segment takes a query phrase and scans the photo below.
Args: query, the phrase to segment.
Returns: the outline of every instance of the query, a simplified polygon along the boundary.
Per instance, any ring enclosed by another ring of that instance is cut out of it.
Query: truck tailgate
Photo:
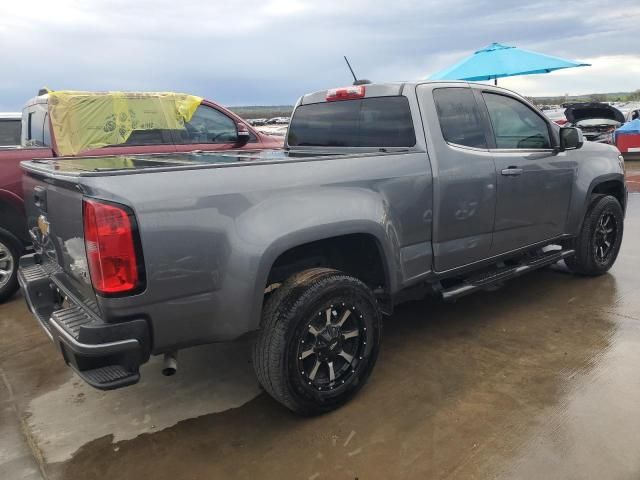
[[[41,257],[42,265],[51,275],[52,279],[61,290],[63,295],[71,295],[97,313],[96,297],[91,284],[85,249],[83,227],[83,195],[73,177],[64,180],[43,174],[27,172],[23,178],[27,224],[35,250]]]

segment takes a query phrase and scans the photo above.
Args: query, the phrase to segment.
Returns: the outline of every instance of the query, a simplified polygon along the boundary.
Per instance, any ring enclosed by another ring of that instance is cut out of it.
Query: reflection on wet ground
[[[625,161],[626,177],[627,187],[629,192],[636,193],[640,192],[640,161]]]
[[[0,368],[5,382],[0,387],[2,430],[12,432],[12,442],[0,440],[0,479],[22,466],[36,478],[41,474],[30,452],[41,458],[44,473],[53,479],[122,478],[247,478],[358,479],[397,478],[502,478],[507,479],[640,478],[640,378],[636,370],[640,360],[640,288],[640,248],[635,241],[640,231],[640,195],[631,197],[621,257],[610,274],[597,278],[578,278],[558,266],[517,279],[498,291],[475,294],[452,305],[430,300],[403,305],[385,324],[384,343],[379,362],[367,387],[343,409],[318,418],[304,419],[294,416],[256,389],[242,354],[247,345],[213,346],[188,354],[177,377],[165,378],[149,368],[144,384],[127,390],[104,393],[86,390],[62,367],[60,359],[18,299],[0,308]]]

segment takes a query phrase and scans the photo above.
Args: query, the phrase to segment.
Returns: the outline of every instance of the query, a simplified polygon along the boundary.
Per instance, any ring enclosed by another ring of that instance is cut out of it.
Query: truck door
[[[417,88],[433,174],[434,191],[432,235],[435,271],[441,272],[478,261],[488,257],[490,253],[496,200],[496,172],[492,156],[488,149],[486,124],[483,120],[479,106],[471,89],[459,84],[421,84]]]
[[[500,254],[558,236],[564,232],[574,176],[575,163],[568,160],[566,154],[554,152],[550,124],[541,114],[519,99],[501,92],[484,90],[479,96],[484,100],[492,131],[489,141],[497,172],[497,198],[492,255]]]

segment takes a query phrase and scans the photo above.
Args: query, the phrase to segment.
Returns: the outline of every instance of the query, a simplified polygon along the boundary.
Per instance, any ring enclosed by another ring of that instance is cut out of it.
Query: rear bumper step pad
[[[38,320],[49,337],[60,349],[65,361],[84,380],[95,388],[108,390],[122,387],[139,382],[139,365],[148,359],[140,340],[148,337],[146,322],[139,320],[117,323],[106,323],[85,310],[76,299],[67,298],[72,305],[64,309],[60,307],[60,296],[49,272],[41,265],[35,262],[35,255],[27,255],[21,258],[18,279],[24,297],[30,310]]]

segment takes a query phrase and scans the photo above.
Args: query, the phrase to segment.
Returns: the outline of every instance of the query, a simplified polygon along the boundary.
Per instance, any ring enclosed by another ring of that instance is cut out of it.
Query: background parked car
[[[601,143],[614,144],[613,132],[625,122],[624,116],[621,111],[611,105],[604,103],[588,102],[590,103],[583,103],[565,104],[565,116],[567,120],[565,126],[570,126],[580,128],[586,140]]]
[[[290,121],[290,117],[276,117],[266,120],[266,124],[271,125],[288,125]]]
[[[288,125],[274,124],[269,125],[264,125],[256,127],[257,130],[263,133],[276,136],[283,137],[286,135],[288,129]]]
[[[625,160],[640,160],[640,118],[636,118],[631,120],[615,131],[614,135],[616,147],[619,149]]]
[[[12,146],[16,146],[20,145],[21,131],[21,121],[22,117],[20,112],[12,112],[8,113],[0,113],[0,147]]]
[[[16,274],[19,257],[31,242],[30,236],[27,230],[24,209],[20,161],[69,155],[68,142],[56,137],[56,131],[51,122],[50,95],[47,91],[41,91],[39,95],[29,100],[24,107],[16,123],[15,114],[6,122],[11,122],[11,143],[16,140],[15,133],[21,123],[22,131],[16,145],[4,146],[0,143],[0,273],[0,286],[0,303],[10,297],[18,287]],[[211,101],[202,100],[189,120],[184,123],[184,128],[174,129],[151,128],[142,124],[142,118],[137,118],[138,130],[135,121],[130,121],[131,132],[122,143],[97,147],[91,145],[80,152],[85,156],[97,156],[230,150],[237,149],[248,150],[281,148],[284,142],[282,137],[271,136],[257,131],[236,114]],[[86,135],[89,128],[84,122],[77,122],[81,126],[75,133],[75,137]],[[104,97],[117,94],[109,93],[96,94],[80,92],[84,95],[93,95],[97,101],[104,101]],[[101,119],[106,129],[116,125],[118,120]],[[143,94],[133,91],[130,98],[165,94]]]
[[[563,126],[567,121],[567,117],[564,116],[564,108],[554,105],[558,108],[548,108],[542,111],[547,118],[558,125]]]
[[[638,119],[640,119],[640,108],[636,108],[638,109],[633,109],[628,111],[625,118],[626,122],[632,121]]]

